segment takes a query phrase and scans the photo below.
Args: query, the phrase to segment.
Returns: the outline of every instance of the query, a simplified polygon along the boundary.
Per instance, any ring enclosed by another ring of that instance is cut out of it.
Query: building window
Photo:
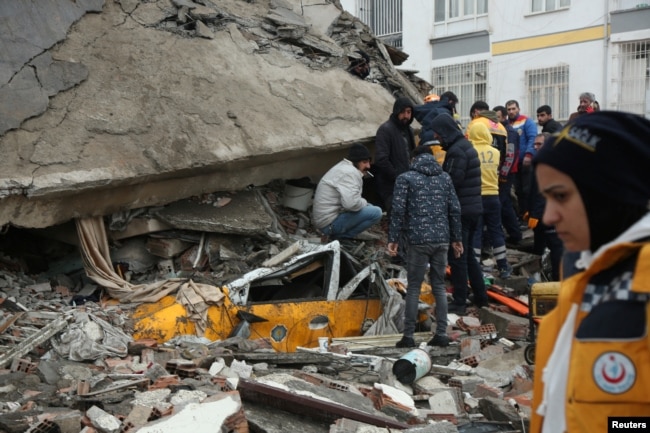
[[[650,6],[647,1],[633,0],[615,0],[615,6],[614,10],[626,10],[638,8],[646,8]]]
[[[540,12],[547,12],[570,7],[570,0],[532,0],[532,6],[531,10],[533,13]]]
[[[480,15],[486,15],[488,12],[488,0],[435,0],[434,15],[434,22],[442,22],[449,20],[474,17]]]
[[[384,43],[402,49],[402,0],[358,0],[358,18],[369,26],[377,37]]]
[[[553,112],[553,117],[557,120],[562,121],[567,120],[571,111],[569,104],[569,65],[561,66],[543,69],[529,70],[525,72],[528,98],[529,103],[526,114],[534,118],[537,108],[543,105],[549,105]]]
[[[469,122],[469,108],[474,102],[479,100],[486,101],[487,93],[487,83],[488,61],[480,61],[468,63],[438,67],[432,70],[432,83],[434,87],[433,91],[439,95],[447,91],[451,91],[458,97],[459,102],[456,106],[462,125],[466,126]]]
[[[650,40],[625,43],[619,44],[618,54],[614,56],[618,61],[619,74],[617,106],[619,110],[631,112],[641,115],[650,116]]]

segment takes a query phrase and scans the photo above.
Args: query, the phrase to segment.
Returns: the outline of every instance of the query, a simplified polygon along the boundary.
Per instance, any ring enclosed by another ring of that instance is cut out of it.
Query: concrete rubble
[[[151,340],[134,340],[132,312],[137,303],[118,303],[84,273],[82,262],[61,245],[51,229],[41,233],[34,245],[49,252],[50,267],[32,273],[30,267],[44,265],[5,247],[0,266],[0,343],[3,353],[0,362],[0,431],[84,432],[176,431],[191,418],[197,431],[286,431],[301,428],[305,431],[394,431],[425,432],[522,431],[529,419],[533,368],[523,360],[529,320],[497,302],[479,311],[470,307],[466,316],[450,315],[449,334],[454,341],[448,348],[426,348],[432,363],[430,370],[415,382],[404,384],[392,373],[392,365],[410,351],[393,347],[400,334],[332,338],[327,351],[306,347],[288,354],[274,351],[267,340],[236,337],[214,341],[188,334],[161,344]],[[193,199],[191,211],[201,202],[215,212],[242,201],[261,214],[270,210],[263,218],[244,218],[238,230],[237,216],[219,217],[219,224],[213,226],[209,212],[186,218],[181,215],[185,201],[162,208],[140,210],[135,218],[121,218],[122,236],[127,230],[145,231],[114,242],[113,251],[117,267],[133,281],[154,280],[162,275],[206,281],[220,285],[280,258],[278,253],[299,240],[319,245],[320,238],[310,225],[308,213],[283,206],[281,183],[244,193],[218,193]],[[378,262],[387,279],[400,270],[383,255],[385,236],[377,226],[342,248],[359,263]],[[516,287],[525,273],[535,274],[538,264],[531,260],[513,281]],[[171,214],[159,223],[133,223],[138,217]],[[507,284],[491,288],[510,296],[525,294]],[[528,261],[524,251],[508,250],[512,263]],[[202,237],[205,260],[197,262],[194,257]],[[417,332],[416,343],[421,344],[429,340],[430,332]],[[226,197],[230,199],[223,207],[213,205]],[[65,238],[66,228],[61,225],[58,238]]]
[[[359,141],[372,145],[375,131],[391,112],[395,94],[409,95],[418,102],[431,86],[396,68],[391,55],[365,24],[341,9],[335,0],[221,0],[217,1],[145,0],[54,0],[46,2],[0,2],[0,14],[14,24],[0,27],[0,45],[4,48],[0,71],[0,224],[43,229],[77,218],[167,204],[213,191],[245,189],[248,185],[262,185],[278,178],[288,179],[321,174],[345,152],[350,142]],[[346,71],[360,49],[371,57],[371,74],[364,80]]]

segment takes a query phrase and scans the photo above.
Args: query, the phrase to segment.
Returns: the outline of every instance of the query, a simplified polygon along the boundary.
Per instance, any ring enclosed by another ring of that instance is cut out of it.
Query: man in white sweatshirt
[[[330,169],[321,179],[316,189],[313,206],[312,223],[324,235],[332,240],[353,238],[363,231],[380,221],[382,214],[381,208],[370,204],[362,197],[363,179],[370,167],[371,156],[366,147],[358,142],[351,146],[347,157]]]

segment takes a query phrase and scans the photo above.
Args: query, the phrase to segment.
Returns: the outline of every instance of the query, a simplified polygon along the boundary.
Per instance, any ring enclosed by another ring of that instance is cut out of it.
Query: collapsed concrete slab
[[[297,0],[245,2],[238,0],[183,2],[165,0],[149,1],[79,2],[60,0],[48,3],[0,3],[0,13],[16,22],[1,38],[18,51],[15,41],[24,36],[30,48],[28,56],[11,56],[11,65],[1,68],[0,95],[15,95],[7,101],[30,100],[32,105],[16,111],[17,105],[2,105],[0,113],[12,112],[1,128],[0,224],[42,229],[81,216],[98,216],[129,209],[163,204],[207,192],[235,190],[275,180],[322,174],[342,156],[352,140],[371,143],[377,128],[390,114],[395,92],[419,99],[419,92],[398,72],[368,28],[328,1],[319,6]],[[347,72],[348,56],[360,48],[373,51],[374,73],[365,81]],[[49,29],[32,37],[10,29]],[[328,12],[316,19],[318,10]]]

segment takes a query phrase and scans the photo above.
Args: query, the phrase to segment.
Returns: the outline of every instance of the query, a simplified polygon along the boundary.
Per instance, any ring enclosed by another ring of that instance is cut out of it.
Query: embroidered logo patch
[[[635,366],[627,356],[619,352],[606,352],[599,356],[593,366],[593,373],[594,379],[598,387],[607,393],[616,394],[620,394],[629,390],[634,384],[636,377],[636,371]]]

